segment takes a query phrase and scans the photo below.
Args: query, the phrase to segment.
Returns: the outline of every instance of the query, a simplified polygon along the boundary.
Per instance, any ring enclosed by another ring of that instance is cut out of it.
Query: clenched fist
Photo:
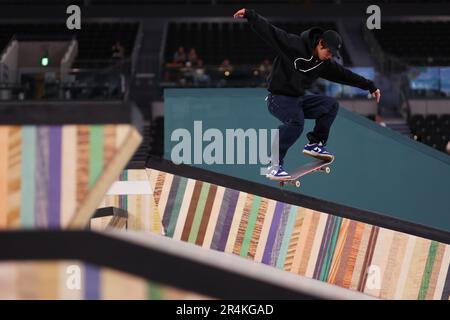
[[[236,18],[244,18],[244,17],[246,10],[245,8],[238,10],[234,15],[233,17]]]

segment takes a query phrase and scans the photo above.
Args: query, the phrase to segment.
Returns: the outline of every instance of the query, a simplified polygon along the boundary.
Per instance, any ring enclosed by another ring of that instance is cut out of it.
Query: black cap
[[[336,31],[332,30],[328,30],[323,33],[322,37],[324,40],[327,46],[330,50],[332,53],[332,55],[341,59],[339,51],[341,49],[343,42],[341,37]]]

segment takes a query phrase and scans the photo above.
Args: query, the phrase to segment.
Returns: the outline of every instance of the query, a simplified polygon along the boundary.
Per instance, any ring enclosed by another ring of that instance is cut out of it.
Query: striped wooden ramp
[[[110,196],[104,199],[104,203],[115,204],[128,211],[135,218],[128,228],[135,230],[151,230],[150,225],[154,222],[156,210],[160,215],[165,234],[174,239],[189,242],[206,248],[234,254],[293,273],[386,299],[449,299],[450,287],[450,246],[439,242],[302,207],[289,204],[226,187],[149,168],[146,173],[152,187],[154,203],[144,196]],[[145,178],[145,170],[127,170],[120,177],[122,181]]]
[[[0,299],[14,299],[18,300],[29,299],[38,300],[42,299],[49,300],[125,300],[129,299],[138,300],[147,299],[154,300],[167,299],[171,300],[186,299],[206,299],[207,297],[198,294],[149,281],[145,279],[120,272],[107,268],[103,268],[78,261],[52,261],[44,262],[34,261],[32,262],[7,262],[0,263]]]
[[[140,135],[132,125],[77,125],[43,126],[0,126],[0,187],[0,228],[45,228],[78,227],[86,225],[108,188],[120,173],[139,145],[142,139]]]

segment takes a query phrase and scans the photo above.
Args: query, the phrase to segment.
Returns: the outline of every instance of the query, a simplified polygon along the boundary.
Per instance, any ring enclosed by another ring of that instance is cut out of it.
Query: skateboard
[[[329,174],[331,171],[330,165],[334,160],[334,156],[332,159],[328,160],[315,159],[314,161],[301,166],[292,172],[290,178],[273,178],[269,176],[268,179],[278,181],[279,186],[283,187],[286,185],[295,185],[298,189],[301,185],[300,181],[299,179],[304,176],[310,173],[315,172],[321,172]]]

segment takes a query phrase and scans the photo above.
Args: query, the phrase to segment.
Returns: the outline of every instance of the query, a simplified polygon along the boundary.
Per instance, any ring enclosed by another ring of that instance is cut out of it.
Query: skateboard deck
[[[284,186],[287,184],[294,185],[299,188],[301,184],[299,179],[304,176],[310,173],[315,172],[323,172],[327,174],[331,172],[331,168],[329,166],[334,160],[334,156],[332,159],[328,160],[315,159],[314,161],[303,165],[292,172],[290,178],[274,178],[269,176],[268,179],[278,181],[280,186]]]

